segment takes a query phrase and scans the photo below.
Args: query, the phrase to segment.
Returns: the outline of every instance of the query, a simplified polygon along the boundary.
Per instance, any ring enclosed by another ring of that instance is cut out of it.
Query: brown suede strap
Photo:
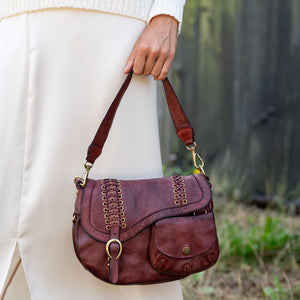
[[[93,164],[100,155],[105,142],[107,138],[116,112],[122,98],[124,94],[128,87],[132,77],[133,72],[131,71],[124,82],[101,123],[91,144],[88,149],[86,161]],[[190,124],[184,112],[172,87],[167,77],[163,82],[165,92],[169,110],[179,138],[188,146],[194,142],[194,138],[193,129]]]

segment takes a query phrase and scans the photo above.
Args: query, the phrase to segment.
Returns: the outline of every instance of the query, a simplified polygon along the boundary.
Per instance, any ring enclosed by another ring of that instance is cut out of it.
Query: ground
[[[221,250],[220,258],[215,266],[204,272],[192,275],[182,281],[183,291],[185,300],[215,299],[242,300],[268,299],[273,300],[300,300],[300,218],[285,211],[262,209],[245,205],[219,197],[214,200],[216,221]]]

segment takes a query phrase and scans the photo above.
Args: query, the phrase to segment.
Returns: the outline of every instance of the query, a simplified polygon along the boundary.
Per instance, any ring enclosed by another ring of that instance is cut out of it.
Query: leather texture
[[[163,282],[180,279],[193,273],[202,271],[214,265],[219,255],[219,248],[213,212],[210,184],[206,177],[200,174],[185,176],[180,176],[184,185],[186,204],[176,202],[178,193],[174,187],[175,176],[165,178],[125,181],[88,179],[84,189],[79,188],[79,192],[76,199],[75,208],[76,220],[73,227],[73,238],[76,255],[86,269],[99,278],[107,282],[117,284],[145,284]],[[115,259],[120,249],[117,244],[111,244],[112,259],[109,267],[105,247],[107,242],[113,238],[118,238],[122,244],[123,249],[119,260]],[[112,228],[117,229],[118,235],[111,236]],[[186,255],[183,248],[188,248],[190,252]]]
[[[87,179],[85,184],[82,188],[82,179],[78,178],[76,182],[78,193],[76,198],[73,225],[73,242],[76,255],[83,266],[94,275],[100,279],[109,283],[122,285],[131,284],[147,284],[158,283],[181,279],[191,274],[205,270],[215,264],[219,256],[219,247],[213,211],[211,187],[208,177],[203,174],[195,174],[187,176],[176,175],[166,178],[160,178],[137,180],[99,179]],[[119,104],[130,82],[132,75],[132,71],[126,79],[98,129],[94,139],[88,149],[87,161],[92,164],[101,153],[104,144],[106,140]],[[178,135],[187,146],[194,143],[193,130],[168,79],[163,81],[170,113]]]
[[[117,110],[122,98],[128,87],[132,79],[133,71],[131,70],[112,103],[107,112],[97,131],[95,136],[91,144],[88,148],[87,156],[86,157],[86,161],[93,164],[97,158],[101,155],[103,146],[107,138],[113,121]],[[163,84],[170,114],[174,124],[178,137],[188,146],[194,143],[194,133],[193,129],[184,112],[181,106],[176,94],[169,81],[168,78],[163,80]]]

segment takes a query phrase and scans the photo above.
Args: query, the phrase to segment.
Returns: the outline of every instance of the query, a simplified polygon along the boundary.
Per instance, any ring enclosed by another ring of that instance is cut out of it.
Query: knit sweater
[[[153,17],[162,14],[169,15],[177,19],[181,25],[185,0],[0,0],[0,21],[2,18],[25,12],[51,8],[68,7],[93,10],[132,17],[142,20],[148,23]]]

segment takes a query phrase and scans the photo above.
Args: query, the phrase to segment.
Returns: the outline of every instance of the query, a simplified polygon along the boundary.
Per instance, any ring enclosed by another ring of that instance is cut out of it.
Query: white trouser
[[[42,300],[110,299],[151,300],[182,299],[179,282],[146,286],[113,286],[102,282],[86,271],[76,259],[71,239],[72,217],[75,195],[74,176],[82,175],[86,151],[104,115],[125,77],[123,73],[127,58],[135,42],[145,26],[144,22],[126,17],[86,10],[70,9],[50,9],[4,18],[0,23],[0,175],[0,292],[6,293],[4,299],[23,300],[27,299]],[[123,179],[150,178],[162,176],[161,160],[159,146],[156,105],[156,84],[151,77],[135,76],[121,104],[104,150],[91,172],[90,177],[107,177]]]

